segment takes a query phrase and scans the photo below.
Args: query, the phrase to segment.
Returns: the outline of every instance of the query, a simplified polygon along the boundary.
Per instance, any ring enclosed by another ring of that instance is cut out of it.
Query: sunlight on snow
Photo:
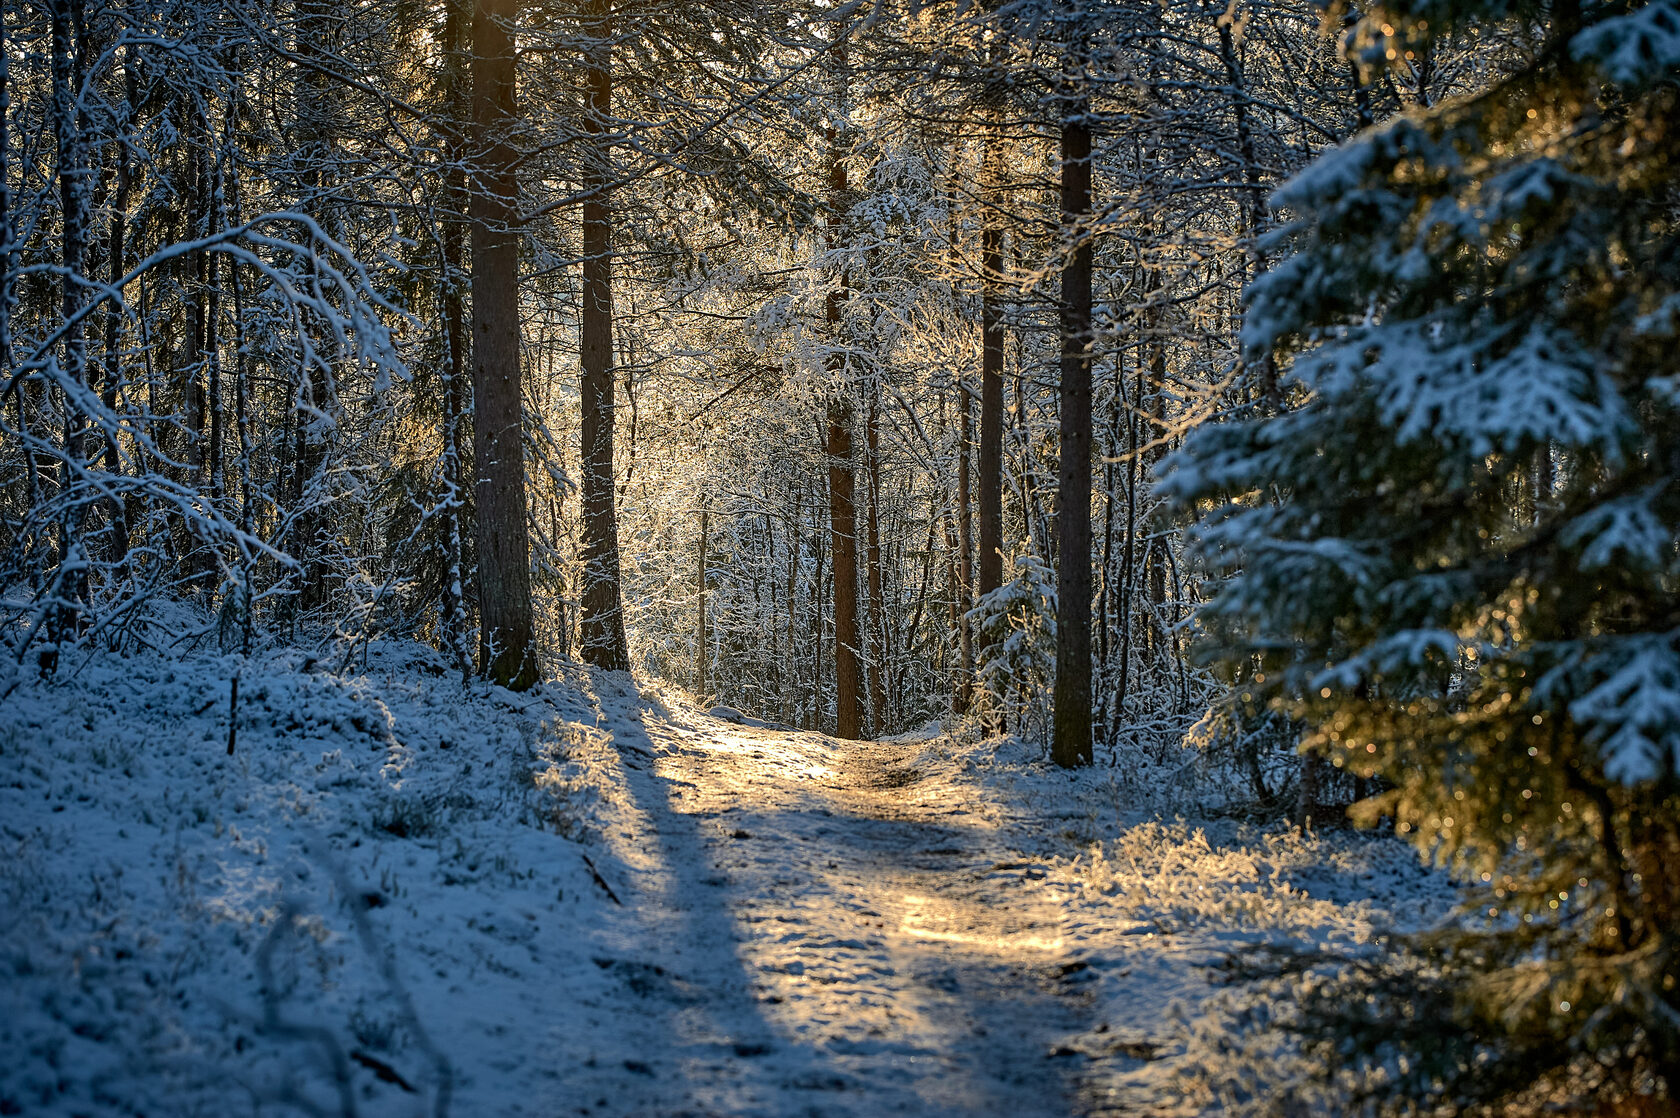
[[[928,925],[949,925],[960,918],[956,907],[939,899],[908,893],[902,899],[910,909],[900,922],[899,931],[916,938],[992,948],[1001,951],[1020,949],[1039,951],[1061,951],[1065,940],[1060,936],[1051,939],[1031,934],[997,934],[975,931],[953,931],[945,927]]]

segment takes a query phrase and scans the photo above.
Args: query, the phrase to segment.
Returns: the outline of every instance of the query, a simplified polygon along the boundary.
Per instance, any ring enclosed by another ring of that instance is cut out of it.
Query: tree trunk
[[[858,582],[850,401],[842,390],[828,405],[827,443],[835,637],[836,736],[854,741],[861,736],[860,671],[857,590]]]
[[[1294,824],[1303,831],[1312,829],[1318,797],[1322,759],[1316,754],[1308,754],[1302,757],[1300,772],[1300,779],[1294,813]]]
[[[1226,21],[1219,28],[1221,55],[1232,94],[1232,108],[1239,155],[1243,162],[1244,190],[1241,207],[1245,270],[1240,278],[1244,288],[1263,267],[1259,241],[1260,230],[1265,216],[1266,195],[1250,117],[1251,101],[1231,25]],[[1260,400],[1268,412],[1274,413],[1281,409],[1282,402],[1275,358],[1268,352],[1261,360],[1257,387]],[[1232,333],[1233,337],[1241,339],[1244,315],[1239,310]],[[1360,110],[1366,124],[1370,124],[1368,100]],[[1357,89],[1364,90],[1354,66]]]
[[[825,691],[823,668],[825,661],[822,651],[825,631],[824,622],[827,607],[825,572],[830,561],[818,517],[818,507],[813,494],[813,540],[815,564],[812,579],[813,606],[811,627],[812,633],[812,705],[809,729],[818,729],[821,716],[826,710],[823,698]],[[827,436],[822,419],[817,421],[817,438],[826,441]]]
[[[205,473],[212,501],[219,506],[225,503],[225,411],[219,337],[221,310],[221,254],[206,252],[204,270],[206,282],[204,294],[205,315],[204,324],[205,361],[207,366],[208,424],[209,429]],[[206,236],[220,232],[223,218],[223,188],[221,171],[209,154],[208,147],[211,138],[207,133]]]
[[[287,608],[288,627],[294,627],[300,613],[308,613],[327,604],[329,569],[322,556],[330,520],[323,506],[305,507],[316,500],[311,490],[328,462],[328,429],[316,416],[335,408],[334,390],[318,357],[299,370],[294,392],[300,405],[291,414],[293,452],[287,496],[288,514],[294,518],[283,540],[299,562],[297,593]],[[299,136],[306,167],[302,186],[307,200],[303,208],[331,234],[342,232],[335,204],[327,200],[334,186],[325,171],[336,164],[339,156],[333,100],[337,92],[324,69],[309,66],[301,68],[295,93],[299,98]],[[297,51],[307,59],[323,62],[340,16],[331,0],[300,0]],[[325,352],[331,344],[320,335],[314,340],[319,351]],[[320,326],[312,314],[305,317],[312,330]]]
[[[595,25],[587,72],[589,107],[583,123],[585,133],[595,139],[585,179],[586,198],[582,208],[583,244],[581,324],[581,436],[583,536],[583,587],[580,632],[581,652],[586,663],[609,670],[630,669],[622,612],[614,482],[615,399],[611,263],[610,144],[612,81],[609,9],[607,0],[591,0],[589,14]]]
[[[974,567],[972,473],[972,400],[967,385],[959,383],[956,397],[959,410],[958,496],[958,574],[956,582],[957,606],[956,622],[959,641],[960,658],[955,695],[955,711],[960,714],[967,710],[971,701],[975,670],[972,626],[967,615],[974,605],[973,586]]]
[[[835,635],[836,736],[854,741],[861,736],[860,672],[858,610],[858,582],[850,385],[833,386],[828,406],[826,435]],[[836,131],[829,129],[829,249],[838,249],[846,208],[847,178]],[[831,380],[839,381],[847,372],[842,325],[844,304],[847,297],[847,279],[843,272],[827,298],[826,317],[833,349],[828,360]]]
[[[60,523],[60,566],[53,594],[57,600],[47,617],[50,647],[39,663],[44,672],[57,669],[59,646],[76,638],[81,628],[81,610],[87,599],[88,582],[82,547],[80,503],[72,496],[83,461],[82,442],[87,419],[71,394],[86,387],[86,338],[78,317],[84,301],[82,275],[89,228],[89,177],[83,132],[86,122],[76,105],[82,77],[82,0],[55,0],[51,5],[51,117],[56,144],[57,174],[61,208],[62,269],[61,310],[68,327],[63,337],[61,369],[67,384],[62,387],[64,452],[60,473],[60,498],[65,501]]]
[[[1091,426],[1092,263],[1090,130],[1085,94],[1069,90],[1061,136],[1061,198],[1063,238],[1075,246],[1062,274],[1060,317],[1061,342],[1058,537],[1057,665],[1054,698],[1053,760],[1064,768],[1092,763],[1091,674]]]
[[[1146,406],[1140,401],[1143,412],[1143,432],[1145,449],[1142,453],[1142,476],[1146,479],[1153,476],[1158,465],[1165,456],[1167,348],[1163,326],[1165,306],[1159,303],[1151,310],[1151,344],[1149,398]],[[1164,616],[1166,596],[1166,551],[1171,545],[1165,533],[1155,533],[1146,540],[1142,557],[1147,578],[1148,623],[1145,627],[1146,666],[1152,671],[1163,670],[1169,642]]]
[[[1136,386],[1128,420],[1129,448],[1127,459],[1127,503],[1118,610],[1120,622],[1119,681],[1114,700],[1116,730],[1125,715],[1125,705],[1131,678],[1135,575],[1136,571],[1137,504],[1140,456],[1140,421],[1138,413],[1144,391],[1144,377],[1143,364],[1140,359],[1136,380]],[[1123,382],[1116,373],[1116,389],[1121,390]]]
[[[700,531],[698,552],[696,654],[694,697],[697,702],[705,703],[708,687],[707,671],[708,653],[707,648],[709,639],[707,609],[707,549],[709,545],[709,512],[703,508],[700,514]]]
[[[10,186],[13,162],[10,127],[12,104],[10,62],[12,47],[7,40],[5,22],[0,18],[0,369],[13,370],[12,339],[12,315],[14,304],[14,204]],[[26,438],[27,425],[24,392],[15,390],[10,394],[16,411],[15,428],[24,444],[23,456],[28,487],[28,505],[32,510],[40,504],[40,470],[35,451]]]
[[[481,664],[488,679],[517,691],[530,687],[538,677],[530,581],[520,358],[516,156],[508,135],[515,118],[515,55],[511,32],[517,0],[477,0],[473,24],[472,101],[478,184],[471,196],[475,485],[479,576]]]
[[[198,251],[191,254],[191,269],[188,337],[189,355],[182,381],[182,393],[188,430],[187,464],[190,471],[181,478],[184,484],[200,492],[204,489],[206,461],[206,398],[203,380],[207,362],[206,323],[207,269],[208,253]],[[209,137],[207,133],[196,142],[189,141],[191,173],[189,194],[192,200],[191,222],[187,235],[194,239],[208,236],[210,229],[210,205],[208,195],[208,154]],[[197,567],[199,558],[188,527],[182,522],[182,553],[195,566],[195,574],[203,574]]]
[[[786,646],[788,662],[785,676],[789,682],[790,695],[784,702],[784,721],[797,725],[802,714],[802,699],[797,693],[800,669],[796,636],[796,616],[802,543],[800,530],[801,502],[796,488],[790,487],[791,511],[788,521],[786,544],[788,553]]]
[[[442,421],[444,508],[444,534],[447,551],[443,591],[440,603],[440,623],[464,686],[472,670],[465,596],[462,515],[466,496],[461,440],[470,337],[467,331],[462,287],[466,276],[466,215],[469,206],[464,153],[459,143],[451,141],[447,151],[451,165],[444,179],[444,213],[441,234],[442,273],[439,278],[446,353],[442,371]],[[447,68],[445,99],[451,122],[458,128],[470,117],[466,44],[467,0],[446,0],[443,51]]]
[[[1102,499],[1103,509],[1103,534],[1101,556],[1098,566],[1098,590],[1094,612],[1097,642],[1094,717],[1098,739],[1114,742],[1116,721],[1107,702],[1115,693],[1110,683],[1114,669],[1112,657],[1114,639],[1113,608],[1116,597],[1113,568],[1115,532],[1117,473],[1115,459],[1120,452],[1120,415],[1122,398],[1123,372],[1117,361],[1114,373],[1114,389],[1110,402],[1104,455]]]
[[[1004,345],[1002,295],[1003,278],[1002,223],[1000,190],[1003,154],[1001,140],[996,131],[994,109],[993,126],[986,136],[982,167],[982,235],[981,258],[982,282],[982,348],[978,464],[978,514],[979,520],[978,595],[983,598],[1002,584],[1003,521],[1002,517],[1004,409],[1003,400]]]
[[[240,262],[236,260],[229,264],[230,284],[234,310],[234,348],[235,374],[234,397],[234,425],[238,448],[239,496],[239,523],[241,532],[250,537],[255,533],[252,473],[253,435],[249,365],[246,348],[246,317]],[[239,615],[242,655],[248,658],[251,653],[254,628],[253,556],[246,545],[240,544],[241,597]],[[230,199],[230,219],[237,224],[242,210],[239,180],[235,177]]]
[[[106,257],[109,282],[114,285],[124,275],[126,258],[127,214],[133,186],[133,161],[129,143],[125,135],[117,143],[116,181],[107,236]],[[118,402],[118,390],[124,375],[119,346],[123,315],[115,303],[106,305],[103,346],[104,358],[100,381],[101,403],[107,412],[115,414]],[[113,497],[107,503],[108,526],[105,549],[108,558],[121,569],[125,562],[128,548],[128,507],[121,497]],[[136,114],[139,102],[139,87],[133,59],[133,46],[124,50],[126,128]],[[116,432],[105,430],[103,472],[114,477],[121,471],[121,457]],[[0,365],[4,365],[6,354],[0,350]],[[0,112],[4,112],[4,99],[0,96]]]
[[[887,628],[879,518],[880,484],[880,459],[878,425],[879,395],[870,399],[866,421],[867,485],[868,507],[866,557],[867,580],[870,608],[871,649],[868,664],[871,719],[871,732],[877,735],[884,733],[886,718],[886,697],[883,668],[887,657]]]

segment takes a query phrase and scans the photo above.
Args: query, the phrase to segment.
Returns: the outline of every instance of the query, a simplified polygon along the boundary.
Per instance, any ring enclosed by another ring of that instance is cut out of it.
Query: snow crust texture
[[[875,743],[843,743],[762,723],[723,708],[707,713],[623,675],[573,675],[521,695],[457,682],[429,648],[376,644],[361,669],[340,677],[284,651],[243,667],[235,756],[225,756],[231,659],[97,658],[63,680],[20,682],[0,708],[0,1112],[30,1114],[1021,1115],[1218,1112],[1230,1099],[1198,1068],[1198,1027],[1225,952],[1247,943],[1360,944],[1386,922],[1423,923],[1446,908],[1447,890],[1395,842],[1346,836],[1309,839],[1227,823],[1160,820],[1118,769],[1061,775],[1019,743],[957,743],[929,734]]]

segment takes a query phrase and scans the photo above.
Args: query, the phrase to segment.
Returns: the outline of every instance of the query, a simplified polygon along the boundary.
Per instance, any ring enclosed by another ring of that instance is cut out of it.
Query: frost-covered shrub
[[[1028,553],[1014,559],[1015,576],[981,599],[967,616],[974,629],[980,659],[977,668],[980,704],[987,713],[999,715],[1024,737],[1044,741],[1048,734],[1056,649],[1056,596],[1054,571],[1039,557]]]
[[[1183,744],[1201,752],[1209,768],[1220,772],[1242,791],[1245,799],[1261,809],[1281,805],[1299,774],[1297,747],[1303,730],[1300,723],[1279,711],[1257,706],[1239,692],[1220,697],[1186,735]]]
[[[438,814],[434,807],[421,798],[413,796],[391,795],[375,807],[370,822],[371,829],[400,838],[419,838],[434,834],[438,825]]]

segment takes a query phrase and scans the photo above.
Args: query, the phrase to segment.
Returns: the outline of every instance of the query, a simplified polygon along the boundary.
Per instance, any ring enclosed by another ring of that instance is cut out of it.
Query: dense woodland
[[[1308,0],[1022,0],[762,5],[741,0],[42,1],[6,4],[0,34],[0,640],[13,663],[51,675],[92,649],[294,643],[346,667],[376,636],[416,636],[447,650],[461,675],[527,689],[561,659],[671,681],[706,702],[845,738],[888,736],[938,718],[966,733],[1018,733],[1068,767],[1193,748],[1230,773],[1256,811],[1394,825],[1476,888],[1461,935],[1307,993],[1355,1093],[1519,1108],[1557,1097],[1669,1113],[1680,1071],[1680,251],[1680,11],[1671,0],[1409,0],[1325,8]]]

